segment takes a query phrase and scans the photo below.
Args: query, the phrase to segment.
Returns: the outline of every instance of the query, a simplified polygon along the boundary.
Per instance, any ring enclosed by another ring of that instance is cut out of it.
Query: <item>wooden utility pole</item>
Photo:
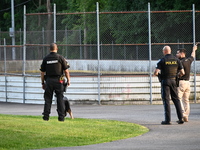
[[[52,34],[51,35],[52,29],[52,16],[51,11],[52,13],[51,4],[50,0],[47,0],[47,6],[48,18],[46,30],[47,30],[47,44],[48,44],[52,43],[51,38],[52,40],[51,36]]]

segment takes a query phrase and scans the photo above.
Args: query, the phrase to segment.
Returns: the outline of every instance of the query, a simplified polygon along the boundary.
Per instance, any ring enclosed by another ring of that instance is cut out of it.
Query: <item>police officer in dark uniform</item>
[[[175,106],[177,114],[179,120],[176,122],[179,124],[184,124],[183,117],[180,101],[178,97],[177,88],[176,77],[178,72],[179,76],[185,75],[184,74],[184,70],[182,65],[179,59],[178,59],[174,56],[171,53],[171,49],[169,46],[165,46],[163,49],[164,58],[160,59],[154,72],[154,75],[158,76],[160,73],[161,79],[161,91],[164,108],[165,120],[161,122],[161,124],[166,125],[170,125],[171,123],[171,117],[170,100],[170,96]]]
[[[62,75],[65,74],[67,81],[67,86],[71,85],[70,84],[70,75],[68,70],[68,66],[66,61],[64,57],[58,54],[57,53],[58,49],[56,44],[55,43],[51,43],[53,44],[50,44],[50,54],[49,54],[44,58],[42,63],[41,66],[41,76],[42,88],[45,90],[44,95],[45,102],[44,107],[43,116],[43,120],[48,121],[51,110],[52,101],[53,95],[53,93],[54,91],[57,97],[57,104],[58,120],[60,121],[64,121],[65,115],[65,108],[63,98],[63,90],[64,86],[63,85],[63,81],[61,78]]]

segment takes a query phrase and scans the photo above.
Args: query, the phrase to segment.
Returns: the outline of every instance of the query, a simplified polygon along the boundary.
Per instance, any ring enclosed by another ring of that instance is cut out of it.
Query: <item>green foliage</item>
[[[40,116],[25,116],[3,115],[0,114],[0,136],[1,140],[0,145],[1,149],[13,149],[17,150],[26,149],[38,149],[54,147],[65,147],[87,145],[107,142],[116,141],[114,140],[124,139],[137,136],[145,133],[149,131],[146,127],[131,123],[116,121],[109,120],[91,119],[83,119],[79,118],[71,119],[66,119],[65,122],[59,122],[56,117],[51,117],[49,121],[43,121]]]
[[[100,11],[146,11],[148,2],[152,3],[151,4],[151,9],[154,10],[191,10],[192,8],[192,4],[195,4],[196,9],[199,10],[200,8],[200,1],[198,0],[187,0],[189,1],[181,0],[170,0],[166,1],[162,0],[136,0],[132,1],[128,0],[106,0],[108,1],[103,0],[99,0]],[[97,0],[52,0],[51,2],[52,8],[54,3],[57,5],[57,12],[92,12],[96,10],[96,4]],[[0,27],[2,31],[7,31],[10,27],[11,19],[9,14],[10,14],[11,1],[9,0],[3,0],[5,1],[1,1],[0,10],[0,21],[1,19]],[[27,13],[40,12],[45,12],[47,11],[46,4],[46,0],[31,0],[26,3]],[[15,0],[14,2],[16,7],[15,8],[16,29],[22,28],[23,24],[21,20],[23,19],[23,6],[25,5],[19,5],[25,2],[23,1],[25,0]],[[39,1],[41,1],[41,5],[40,6]]]
[[[152,31],[152,42],[159,43],[167,43],[169,42],[174,43],[178,42],[177,39],[180,42],[192,42],[192,13],[178,13],[180,14],[174,13],[161,13],[163,14],[158,13],[156,14],[152,14],[151,20],[152,24],[151,23]],[[185,30],[184,26],[189,28],[187,29],[191,29],[191,30]],[[186,35],[191,35],[191,36],[184,36]],[[157,21],[158,20],[160,21]]]
[[[100,35],[102,44],[123,44],[148,43],[148,22],[147,13],[127,14],[100,14]],[[161,14],[151,13],[151,27],[152,31],[151,36],[153,43],[174,42],[192,42],[192,37],[187,35],[192,35],[192,20],[191,13],[185,13],[181,14],[173,13],[159,13]],[[63,15],[60,20],[57,20],[57,30],[67,30],[67,35],[61,38],[56,42],[63,44],[74,44],[96,44],[97,39],[96,14],[94,13],[89,14]],[[171,10],[192,10],[192,4],[195,4],[195,9],[200,10],[200,0],[169,0],[167,1],[161,0],[98,0],[100,9],[100,12],[125,11],[148,11],[148,2],[150,2],[151,10],[153,11],[160,10],[158,11]],[[97,0],[51,0],[51,7],[53,11],[53,5],[56,4],[56,11],[59,12],[71,13],[78,12],[96,12],[96,4]],[[53,22],[49,19],[47,15],[42,15],[40,16],[29,16],[30,20],[27,20],[27,31],[36,31],[49,30],[53,30]],[[0,27],[1,31],[8,31],[11,26],[10,0],[1,1],[0,10]],[[32,13],[47,12],[47,0],[33,0],[29,1],[27,0],[26,7],[26,13]],[[15,0],[15,28],[18,30],[23,28],[23,5],[19,5],[25,1],[23,0]],[[82,54],[78,54],[80,47],[68,47],[68,51],[73,55],[69,58],[82,58]],[[27,41],[32,44],[45,43],[39,38],[32,38],[33,36],[40,37],[40,33],[34,33]],[[51,41],[52,33],[47,33],[44,40],[48,43]],[[196,30],[196,39],[199,39],[200,31]],[[119,52],[117,58],[120,58],[123,52]],[[86,48],[83,53],[86,54],[88,50]],[[191,30],[185,30],[185,28],[191,29]],[[199,22],[197,19],[196,26]],[[63,49],[63,53],[65,53],[65,49]],[[93,52],[94,56],[97,52]],[[178,18],[177,15],[181,15]],[[195,17],[199,19],[199,16]]]

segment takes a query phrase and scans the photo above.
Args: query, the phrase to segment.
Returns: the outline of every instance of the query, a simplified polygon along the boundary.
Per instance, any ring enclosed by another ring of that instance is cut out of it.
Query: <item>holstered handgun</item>
[[[67,83],[63,83],[64,88],[63,91],[66,92],[67,87]]]
[[[179,78],[177,73],[175,80],[176,82],[176,86],[179,87]]]
[[[162,74],[158,73],[158,79],[160,83],[162,80],[161,75]]]
[[[47,75],[44,75],[44,81],[48,80],[47,79]]]

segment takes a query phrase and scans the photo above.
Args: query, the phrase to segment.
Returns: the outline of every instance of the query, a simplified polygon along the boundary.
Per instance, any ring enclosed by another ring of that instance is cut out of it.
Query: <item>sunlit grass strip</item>
[[[65,147],[87,145],[108,142],[137,136],[145,133],[149,131],[146,127],[131,123],[111,120],[95,119],[88,119],[76,118],[72,120],[68,118],[63,122],[59,122],[56,117],[51,117],[49,121],[43,121],[41,116],[29,116],[7,115],[0,115],[0,149],[13,149],[17,150],[49,148],[50,147]]]

